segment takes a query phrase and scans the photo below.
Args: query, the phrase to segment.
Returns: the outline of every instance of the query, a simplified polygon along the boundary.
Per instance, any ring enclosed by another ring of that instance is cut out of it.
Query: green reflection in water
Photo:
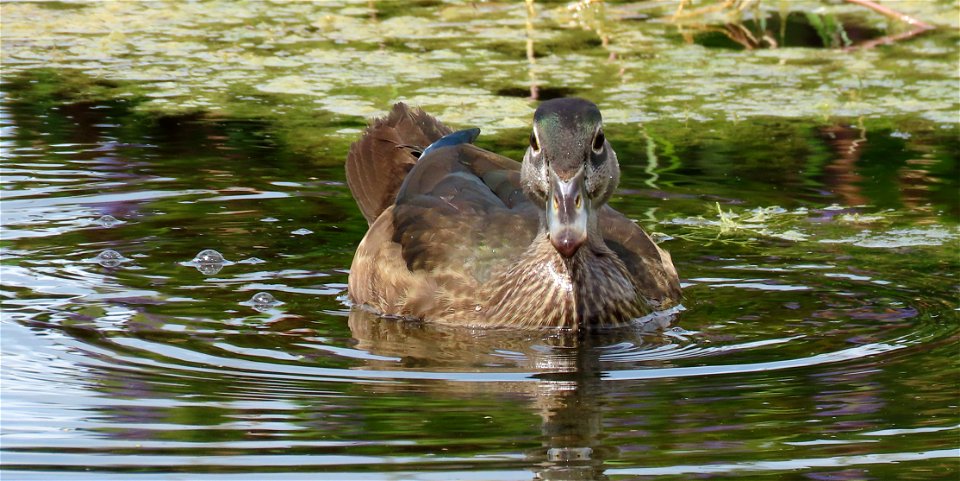
[[[672,39],[660,23],[613,19],[606,48],[595,32],[566,27],[563,8],[540,8],[534,73],[546,92],[596,96],[609,119],[608,135],[623,163],[623,186],[611,203],[663,237],[687,285],[685,311],[670,325],[579,340],[548,335],[464,332],[369,318],[338,301],[354,249],[366,227],[343,182],[342,159],[368,115],[379,113],[397,98],[423,103],[447,122],[484,127],[480,145],[516,158],[521,157],[531,107],[522,21],[515,5],[423,5],[405,9],[379,2],[375,23],[365,5],[180,3],[157,9],[132,2],[50,10],[48,5],[4,4],[3,248],[3,476],[80,479],[171,476],[241,478],[334,476],[382,479],[586,479],[687,478],[703,472],[715,478],[940,479],[957,473],[956,459],[942,452],[956,447],[958,373],[956,300],[958,189],[956,102],[953,33],[940,32],[883,50],[849,55],[810,49],[719,53]],[[209,247],[235,262],[210,277],[182,264]],[[258,311],[246,303],[256,292],[270,292],[285,304]],[[91,260],[109,247],[132,261],[111,269]],[[610,5],[609,17],[642,13],[636,5]],[[95,222],[106,213],[125,222],[109,229]],[[70,54],[47,61],[48,48],[54,42]]]

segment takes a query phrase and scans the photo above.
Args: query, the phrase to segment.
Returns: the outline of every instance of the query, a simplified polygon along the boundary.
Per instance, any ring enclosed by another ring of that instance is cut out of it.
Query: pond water
[[[469,331],[377,318],[344,304],[348,267],[367,226],[345,185],[342,160],[363,124],[362,115],[385,111],[391,100],[367,86],[302,108],[327,110],[313,118],[295,113],[300,97],[218,104],[219,115],[163,109],[160,95],[142,95],[143,84],[92,83],[66,96],[74,80],[26,65],[20,77],[5,77],[0,98],[2,299],[2,426],[0,440],[3,479],[320,479],[369,480],[670,479],[955,479],[960,473],[960,377],[958,296],[960,264],[960,144],[955,103],[893,114],[878,96],[817,116],[818,106],[780,113],[759,94],[709,91],[683,109],[669,108],[692,84],[682,82],[673,99],[647,101],[627,87],[598,86],[600,106],[611,113],[606,133],[621,160],[624,180],[610,204],[653,232],[672,256],[684,283],[684,308],[640,321],[633,327],[576,339],[557,332]],[[431,97],[442,120],[484,128],[477,144],[519,159],[529,134],[522,125],[536,103],[516,97],[505,83],[458,108],[453,101],[465,91],[400,84],[389,97]],[[414,26],[410,35],[467,30],[447,11],[444,23]],[[944,84],[920,80],[928,97],[898,100],[889,106],[932,105]],[[927,43],[932,63],[955,38],[947,36]],[[672,74],[662,70],[649,81],[665,90]],[[545,54],[541,76],[558,75]],[[591,94],[560,84],[553,93]],[[292,88],[297,80],[283,77],[272,88]],[[117,17],[140,4],[110,6]],[[890,66],[890,57],[866,55],[867,60]],[[409,48],[386,42],[385,52]],[[98,87],[121,91],[104,97]],[[290,115],[262,114],[268,107]]]

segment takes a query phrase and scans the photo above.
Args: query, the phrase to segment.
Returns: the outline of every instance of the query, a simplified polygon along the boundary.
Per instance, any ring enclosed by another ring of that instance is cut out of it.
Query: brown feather
[[[655,307],[660,308],[670,307],[671,302],[679,299],[681,295],[679,279],[669,254],[658,246],[638,225],[609,206],[604,206],[600,211],[600,224],[605,242],[610,249],[614,251],[624,264],[630,274],[639,294]]]
[[[360,140],[352,144],[345,165],[348,186],[369,225],[389,206],[393,204],[404,178],[418,160],[410,147],[422,149],[443,136],[450,133],[450,129],[420,109],[412,109],[402,103],[397,103],[387,117],[375,120],[365,131]]]
[[[422,159],[401,188],[393,212],[394,232],[393,241],[401,245],[403,257],[410,270],[435,270],[456,265],[458,271],[477,280],[488,278],[490,273],[511,262],[511,258],[521,254],[535,235],[538,226],[536,209],[528,202],[516,203],[517,197],[523,197],[516,174],[520,164],[471,145],[464,144],[436,149]],[[517,181],[509,185],[510,178]]]

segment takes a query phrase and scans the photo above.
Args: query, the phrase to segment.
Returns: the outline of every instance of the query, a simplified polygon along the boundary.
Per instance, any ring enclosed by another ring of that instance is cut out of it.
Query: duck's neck
[[[637,293],[622,262],[604,243],[601,234],[590,229],[587,242],[570,258],[562,257],[552,245],[545,230],[538,234],[515,265],[491,279],[486,318],[491,325],[530,328],[543,328],[588,329],[621,325],[643,313]]]

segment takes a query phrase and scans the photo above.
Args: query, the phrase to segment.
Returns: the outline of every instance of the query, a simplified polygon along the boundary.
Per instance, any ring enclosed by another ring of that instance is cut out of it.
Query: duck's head
[[[596,231],[596,213],[608,200],[619,183],[619,165],[615,154],[604,136],[601,113],[596,105],[586,100],[575,98],[563,98],[543,102],[535,112],[529,147],[525,154],[521,171],[521,183],[527,196],[545,208],[546,225],[551,243],[562,256],[570,259],[586,241],[591,231]]]

